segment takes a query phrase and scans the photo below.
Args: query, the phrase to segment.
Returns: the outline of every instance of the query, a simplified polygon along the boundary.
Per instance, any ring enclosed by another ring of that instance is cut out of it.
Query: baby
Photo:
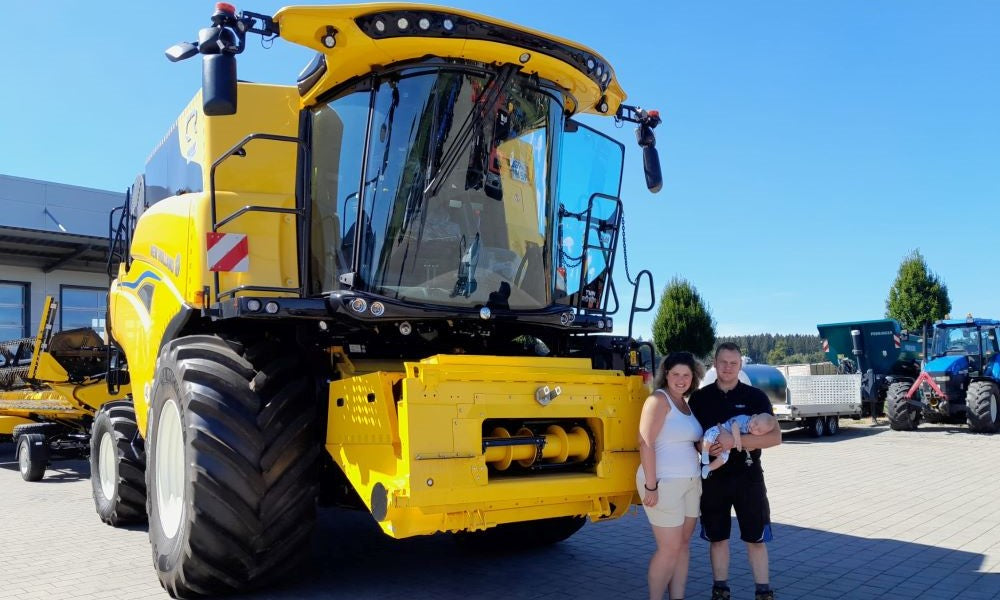
[[[726,463],[729,457],[729,450],[712,459],[709,454],[709,449],[716,440],[723,429],[732,434],[734,438],[735,447],[738,451],[742,451],[741,434],[763,435],[773,430],[777,425],[777,419],[772,415],[765,412],[753,415],[738,415],[721,424],[709,428],[705,431],[702,443],[701,461],[702,465],[702,477],[707,478],[711,472],[719,468]],[[747,458],[748,464],[751,459],[748,454]]]

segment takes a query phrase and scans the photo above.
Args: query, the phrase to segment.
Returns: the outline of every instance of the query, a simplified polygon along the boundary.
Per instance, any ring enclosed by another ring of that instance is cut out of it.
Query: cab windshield
[[[346,286],[344,274],[349,272],[352,289],[406,302],[459,307],[490,306],[497,309],[528,310],[548,307],[567,295],[564,272],[558,276],[553,264],[560,265],[561,247],[552,247],[564,211],[552,196],[565,194],[570,180],[579,180],[572,203],[585,202],[592,192],[619,192],[621,156],[614,157],[610,185],[592,167],[584,151],[559,152],[563,139],[564,99],[559,91],[523,74],[514,66],[494,67],[442,61],[370,80],[368,87],[346,93],[313,111],[312,135],[312,194],[311,277],[314,293],[325,293]],[[583,190],[595,177],[601,182],[601,189]],[[562,167],[564,181],[555,193],[556,174]],[[580,262],[579,242],[572,252]]]
[[[980,336],[983,332],[977,326],[956,326],[952,327],[939,327],[935,333],[932,354],[934,356],[957,355],[967,355],[978,354],[980,350]],[[984,346],[984,350],[988,351],[988,344]]]

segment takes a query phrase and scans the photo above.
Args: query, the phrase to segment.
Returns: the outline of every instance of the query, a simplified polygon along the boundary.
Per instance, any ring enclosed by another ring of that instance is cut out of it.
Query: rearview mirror
[[[643,163],[646,182],[647,187],[651,192],[655,193],[660,191],[663,183],[658,152],[653,145],[643,146]]]
[[[237,113],[237,79],[236,58],[233,54],[222,53],[222,54],[203,55],[203,69],[202,96],[204,113],[208,116],[216,116],[231,115]]]

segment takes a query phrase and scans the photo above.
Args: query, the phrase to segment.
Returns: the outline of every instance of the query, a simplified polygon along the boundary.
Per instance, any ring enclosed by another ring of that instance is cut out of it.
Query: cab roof
[[[326,70],[301,96],[303,106],[315,103],[318,96],[340,84],[390,65],[431,56],[462,59],[490,64],[521,64],[523,73],[556,83],[567,92],[566,110],[571,113],[583,112],[601,115],[614,115],[626,95],[620,86],[608,61],[591,49],[571,41],[498,19],[468,11],[425,4],[389,3],[372,3],[317,6],[291,6],[280,9],[272,19],[279,25],[281,38],[315,50],[325,56]],[[335,42],[332,47],[325,46],[322,40],[332,32]]]

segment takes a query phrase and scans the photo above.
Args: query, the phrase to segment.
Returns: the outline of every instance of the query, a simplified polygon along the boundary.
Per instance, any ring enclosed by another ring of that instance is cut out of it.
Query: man
[[[742,436],[743,453],[733,453],[727,463],[715,471],[704,481],[701,502],[701,537],[710,542],[710,555],[714,579],[712,600],[729,600],[730,592],[727,581],[729,565],[730,510],[735,508],[742,540],[746,543],[748,556],[756,587],[755,600],[772,600],[774,596],[769,584],[768,552],[765,543],[772,539],[769,507],[760,460],[760,449],[772,447],[781,443],[780,427],[765,434]],[[739,381],[742,359],[740,347],[732,343],[722,343],[716,350],[714,361],[716,381],[694,392],[688,402],[693,413],[705,430],[741,414],[773,413],[770,401],[763,391]],[[731,449],[735,446],[732,434],[723,432],[709,450],[713,457]]]

